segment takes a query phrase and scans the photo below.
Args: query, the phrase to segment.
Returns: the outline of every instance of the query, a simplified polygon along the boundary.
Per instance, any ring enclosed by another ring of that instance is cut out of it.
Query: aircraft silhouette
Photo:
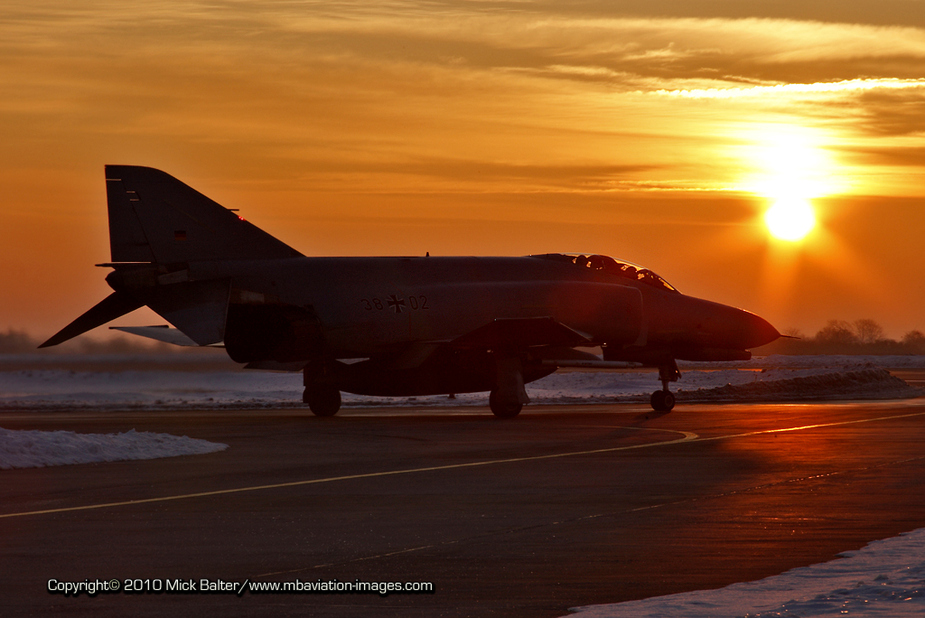
[[[150,167],[106,165],[111,262],[97,265],[112,268],[105,280],[115,291],[39,347],[56,345],[146,305],[175,327],[118,327],[124,331],[180,345],[223,346],[230,357],[248,368],[301,371],[305,387],[303,400],[317,416],[331,416],[341,408],[341,391],[374,396],[415,396],[490,391],[490,409],[501,418],[515,417],[529,400],[524,385],[566,366],[611,367],[634,363],[658,368],[663,388],[652,393],[651,405],[657,411],[671,411],[676,399],[667,386],[681,376],[675,360],[710,361],[748,360],[750,349],[776,340],[781,334],[767,321],[747,311],[684,295],[650,270],[602,255],[549,254],[520,257],[307,257],[168,174]],[[601,347],[602,357],[581,349]]]

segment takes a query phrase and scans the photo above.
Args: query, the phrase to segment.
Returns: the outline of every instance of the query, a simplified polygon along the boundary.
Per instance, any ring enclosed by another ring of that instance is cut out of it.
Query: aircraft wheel
[[[659,390],[652,393],[650,401],[653,410],[660,412],[668,412],[672,410],[675,404],[675,396],[669,391],[663,390]]]
[[[676,400],[674,394],[668,391],[666,391],[663,399],[664,411],[669,412],[674,408]]]
[[[314,415],[321,417],[328,417],[333,416],[338,412],[341,405],[341,396],[339,391],[332,387],[321,387],[312,389],[306,388],[303,393],[303,402],[307,404]]]
[[[505,419],[516,417],[520,412],[523,406],[521,403],[502,400],[495,391],[491,391],[489,401],[490,409],[496,417]]]

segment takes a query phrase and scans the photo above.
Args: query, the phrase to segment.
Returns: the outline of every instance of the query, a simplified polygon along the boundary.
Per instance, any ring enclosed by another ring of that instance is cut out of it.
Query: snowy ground
[[[871,543],[860,550],[844,552],[838,560],[796,569],[758,581],[734,584],[718,590],[697,591],[616,604],[573,608],[571,616],[579,618],[813,618],[841,616],[862,616],[866,618],[921,618],[925,613],[925,528]]]
[[[204,408],[301,406],[301,378],[300,374],[242,371],[214,356],[184,356],[178,371],[178,355],[131,357],[75,357],[32,355],[0,356],[0,408],[15,409],[133,408],[146,409],[166,406]],[[683,366],[683,380],[674,386],[680,401],[768,401],[849,398],[893,398],[917,396],[922,392],[889,375],[884,368],[925,368],[925,357],[796,357],[774,356],[740,363]],[[68,432],[17,432],[0,429],[0,468],[40,466],[161,457],[215,451],[223,446],[162,434],[81,435]],[[645,401],[659,385],[655,371],[561,371],[527,386],[534,404]],[[344,407],[387,406],[487,406],[487,392],[448,396],[383,398],[344,394]]]
[[[816,618],[847,615],[902,618],[925,615],[925,533],[925,529],[875,543],[832,562],[794,570],[761,581],[736,584],[717,591],[701,591],[606,606],[576,608],[579,618],[659,618],[790,617]],[[72,357],[64,363],[60,356],[0,356],[0,409],[119,408],[281,406],[301,405],[300,375],[240,371],[209,357],[185,357],[182,370],[176,369],[177,357]],[[682,380],[673,386],[681,401],[792,401],[819,399],[862,399],[922,396],[922,392],[891,376],[885,369],[925,369],[925,357],[805,357],[770,356],[743,363],[681,364]],[[0,468],[43,466],[162,457],[213,452],[226,449],[227,445],[169,435],[130,431],[122,434],[78,434],[71,432],[10,431],[0,428]],[[653,371],[562,371],[527,386],[534,404],[646,401],[659,384]],[[344,395],[344,406],[463,406],[488,405],[486,392],[448,397],[382,398]]]
[[[204,440],[158,433],[130,431],[118,434],[83,434],[67,431],[17,431],[0,428],[0,469],[22,468],[112,461],[135,460],[210,453],[227,449],[227,445]]]
[[[244,371],[204,358],[200,370],[189,370],[189,361],[182,371],[173,370],[169,360],[140,362],[138,358],[128,357],[73,359],[69,368],[44,368],[29,355],[27,369],[17,369],[17,357],[0,356],[0,408],[136,407],[143,408],[163,406],[216,407],[301,405],[302,382],[300,374]],[[841,356],[772,356],[741,363],[681,365],[682,379],[671,388],[678,393],[678,401],[770,401],[848,398],[898,398],[922,394],[888,375],[883,368],[925,368],[925,357],[913,356],[861,357]],[[645,401],[660,385],[655,371],[561,371],[526,386],[534,404],[597,403],[620,401]],[[344,407],[388,406],[487,405],[487,393],[461,394],[450,400],[446,396],[383,398],[344,394]],[[60,359],[49,357],[49,363],[60,363]]]

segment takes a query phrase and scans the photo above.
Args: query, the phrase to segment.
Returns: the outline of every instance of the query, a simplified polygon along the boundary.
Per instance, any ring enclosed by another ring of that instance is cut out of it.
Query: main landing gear
[[[662,382],[663,388],[652,393],[650,403],[653,409],[658,412],[668,412],[672,410],[675,404],[675,398],[674,394],[670,392],[668,386],[670,382],[677,381],[681,375],[675,360],[673,358],[669,364],[659,365],[659,378]]]
[[[489,398],[489,406],[493,414],[498,418],[507,419],[516,417],[522,409],[523,404],[516,400],[507,399],[496,390],[491,390]]]
[[[495,358],[496,382],[495,387],[490,393],[489,406],[493,414],[498,418],[507,419],[516,417],[522,409],[523,405],[531,402],[524,388],[523,365],[520,358],[512,354],[497,354]]]
[[[335,383],[333,372],[330,366],[322,362],[315,362],[305,367],[303,371],[303,383],[305,387],[302,399],[309,407],[313,414],[320,417],[330,417],[336,415],[341,405],[341,394]]]
[[[314,415],[321,417],[329,417],[334,416],[338,412],[341,405],[341,392],[334,387],[326,386],[307,387],[303,392],[303,403],[307,404]]]

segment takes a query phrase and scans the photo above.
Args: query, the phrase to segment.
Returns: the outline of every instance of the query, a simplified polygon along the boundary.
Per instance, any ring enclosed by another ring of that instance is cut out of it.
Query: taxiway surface
[[[530,407],[514,421],[499,421],[482,409],[349,409],[332,419],[317,419],[304,410],[2,411],[2,428],[91,432],[156,431],[226,443],[231,448],[216,454],[153,460],[0,471],[4,607],[17,614],[160,615],[256,614],[334,616],[562,616],[569,607],[717,587],[832,559],[839,552],[925,525],[925,400],[799,405],[688,405],[658,416],[640,404]],[[48,592],[48,581],[113,580],[149,581],[297,582],[433,582],[430,594],[189,593],[104,594],[69,597]]]

